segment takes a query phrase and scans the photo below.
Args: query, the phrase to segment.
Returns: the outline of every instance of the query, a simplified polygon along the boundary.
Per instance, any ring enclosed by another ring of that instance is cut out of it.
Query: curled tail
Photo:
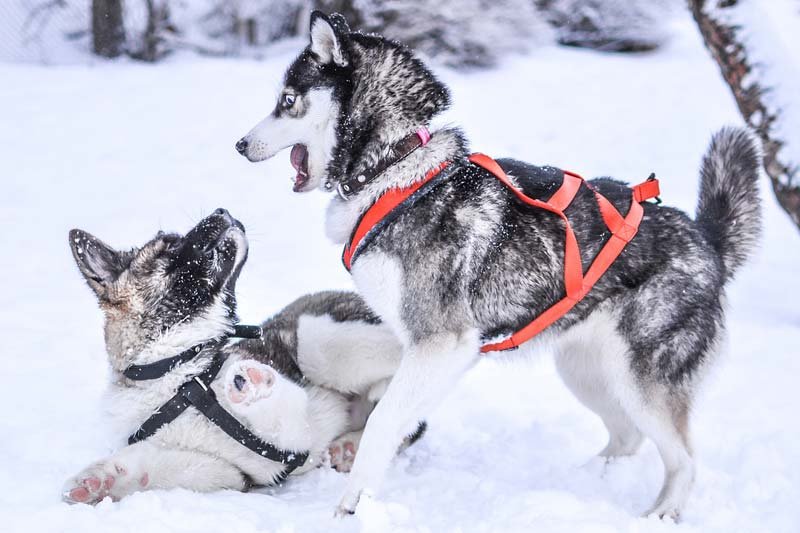
[[[724,128],[713,136],[710,146],[702,161],[699,197],[696,220],[705,236],[720,255],[724,263],[726,279],[730,280],[755,246],[761,231],[761,202],[758,189],[759,168],[761,164],[760,144],[750,132],[741,128]]]

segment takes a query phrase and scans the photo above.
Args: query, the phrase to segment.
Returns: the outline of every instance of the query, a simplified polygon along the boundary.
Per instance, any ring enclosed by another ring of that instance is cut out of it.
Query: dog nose
[[[215,216],[216,215],[230,217],[230,215],[228,211],[224,208],[219,208],[214,211]]]
[[[235,147],[238,152],[243,155],[247,149],[248,145],[248,141],[244,138],[242,138],[236,143]]]

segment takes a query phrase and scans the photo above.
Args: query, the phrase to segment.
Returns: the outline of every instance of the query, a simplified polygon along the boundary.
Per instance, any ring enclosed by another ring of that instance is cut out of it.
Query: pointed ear
[[[86,280],[90,288],[100,297],[104,297],[109,285],[116,280],[125,268],[122,259],[122,254],[115,250],[87,232],[78,229],[74,229],[69,232],[69,242],[72,253],[80,271]]]
[[[320,11],[314,11],[311,15],[310,30],[311,50],[323,64],[333,63],[341,67],[347,66],[349,64],[344,47],[348,32],[346,23],[342,16],[334,14],[330,18]]]

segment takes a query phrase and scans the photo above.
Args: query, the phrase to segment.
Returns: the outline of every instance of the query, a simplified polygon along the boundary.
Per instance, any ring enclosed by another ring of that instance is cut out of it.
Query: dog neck
[[[421,127],[414,132],[404,137],[392,146],[390,155],[380,160],[374,165],[365,169],[354,178],[343,178],[339,180],[339,184],[336,191],[346,200],[355,195],[375,179],[381,175],[385,170],[397,164],[417,149],[426,145],[430,138],[430,133],[426,127]]]
[[[107,326],[106,344],[110,363],[114,372],[121,373],[132,364],[141,365],[148,364],[166,358],[174,356],[194,346],[204,343],[211,344],[231,334],[234,330],[235,316],[231,315],[226,306],[220,300],[200,315],[174,325],[149,342],[133,341],[136,335],[125,335],[125,328],[112,328]]]
[[[342,244],[346,242],[359,218],[379,197],[389,189],[406,187],[424,178],[427,173],[445,161],[451,161],[466,157],[467,153],[466,143],[460,130],[452,127],[432,131],[430,140],[427,144],[415,150],[406,157],[390,166],[360,191],[346,200],[337,195],[329,204],[326,223],[326,235],[335,243]],[[365,155],[355,167],[354,175],[370,167],[367,163],[380,161],[381,157],[391,157],[392,146],[408,132],[396,136],[381,150],[368,157]]]

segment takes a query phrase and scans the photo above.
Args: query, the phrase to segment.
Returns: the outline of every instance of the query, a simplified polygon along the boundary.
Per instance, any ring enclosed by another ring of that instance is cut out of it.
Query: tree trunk
[[[92,0],[92,22],[93,52],[99,56],[111,58],[119,56],[123,51],[125,36],[123,24],[122,5],[122,0]]]
[[[689,0],[689,6],[703,38],[706,46],[719,66],[723,77],[729,86],[744,119],[763,141],[764,167],[779,203],[799,228],[800,226],[800,185],[795,180],[798,176],[797,162],[784,161],[779,153],[786,141],[777,137],[774,126],[780,112],[778,108],[772,109],[765,101],[764,96],[770,89],[760,84],[751,73],[754,63],[745,44],[738,34],[740,27],[720,20],[724,10],[734,8],[737,4],[737,0],[716,0],[716,8],[706,8],[707,0]],[[793,142],[800,143],[800,139],[794,139]]]
[[[139,39],[129,38],[129,47],[128,54],[135,59],[150,62],[156,62],[166,55],[170,50],[165,44],[165,34],[174,33],[175,29],[170,22],[169,2],[165,0],[143,0],[147,13],[147,19],[145,28]]]
[[[141,59],[150,62],[155,62],[158,57],[160,11],[153,0],[146,0],[147,12],[147,23],[145,31],[142,37],[142,49],[140,52]]]

